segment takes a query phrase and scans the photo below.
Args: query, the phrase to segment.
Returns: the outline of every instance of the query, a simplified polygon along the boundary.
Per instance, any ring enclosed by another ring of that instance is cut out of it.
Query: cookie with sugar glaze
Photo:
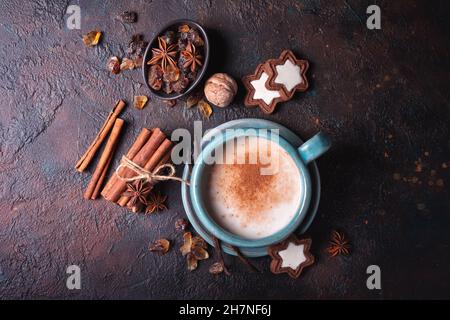
[[[291,50],[284,50],[281,54],[278,59],[272,59],[266,62],[269,67],[267,71],[269,76],[269,80],[266,87],[270,90],[282,90],[290,100],[296,91],[303,92],[307,90],[309,86],[306,74],[309,67],[309,63],[307,60],[297,59]]]
[[[293,278],[298,278],[305,267],[312,265],[315,260],[314,256],[310,253],[310,249],[312,242],[311,238],[299,239],[293,235],[287,239],[278,244],[273,245],[268,248],[268,252],[272,259],[270,266],[271,272],[275,274],[286,273]]]
[[[276,105],[280,102],[287,101],[288,97],[283,90],[277,89],[273,90],[268,88],[268,82],[270,79],[270,67],[268,63],[258,64],[254,74],[245,76],[242,80],[246,88],[247,92],[244,102],[245,106],[250,107],[254,107],[258,106],[264,113],[271,114],[275,109]]]

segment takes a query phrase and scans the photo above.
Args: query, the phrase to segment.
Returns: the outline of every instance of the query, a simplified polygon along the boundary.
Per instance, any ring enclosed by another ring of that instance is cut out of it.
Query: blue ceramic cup
[[[275,135],[266,130],[248,129],[244,130],[228,132],[223,132],[213,138],[203,149],[197,158],[193,167],[190,182],[190,194],[193,208],[197,215],[200,221],[208,232],[222,241],[234,246],[251,248],[267,246],[277,243],[285,239],[297,229],[306,215],[310,202],[312,192],[310,175],[307,166],[310,162],[316,159],[323,154],[330,148],[331,144],[330,140],[326,134],[320,132],[297,148],[294,147],[279,135]],[[299,171],[300,177],[300,190],[303,190],[297,209],[291,221],[284,227],[275,233],[265,237],[256,239],[248,239],[232,233],[220,226],[208,213],[207,207],[204,200],[202,187],[205,170],[209,164],[208,160],[211,154],[216,150],[223,147],[226,142],[232,139],[246,137],[244,136],[262,138],[278,144],[291,157]]]

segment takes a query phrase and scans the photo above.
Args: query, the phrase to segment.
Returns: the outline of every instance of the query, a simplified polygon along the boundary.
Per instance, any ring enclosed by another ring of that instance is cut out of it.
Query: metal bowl
[[[209,60],[210,52],[209,40],[205,30],[201,25],[193,21],[185,19],[171,21],[167,24],[156,33],[154,35],[146,49],[143,58],[142,73],[145,83],[152,93],[154,95],[163,100],[168,100],[177,99],[187,95],[196,88],[204,76],[205,75]],[[199,70],[196,79],[190,83],[184,92],[180,93],[173,92],[175,93],[168,94],[161,90],[157,91],[150,87],[148,83],[148,74],[151,66],[146,64],[152,58],[152,48],[157,47],[158,45],[158,37],[168,30],[174,30],[179,27],[177,26],[185,24],[197,30],[203,39],[204,43],[204,59],[203,64]]]

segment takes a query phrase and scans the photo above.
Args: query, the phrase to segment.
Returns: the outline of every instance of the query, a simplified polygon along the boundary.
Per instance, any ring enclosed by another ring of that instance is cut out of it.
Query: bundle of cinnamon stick
[[[173,144],[158,127],[151,130],[143,128],[125,156],[134,163],[146,170],[151,172],[160,166],[169,162]],[[128,167],[120,167],[118,171],[113,174],[102,190],[101,195],[107,200],[116,203],[121,206],[127,206],[136,213],[144,208],[135,205],[131,205],[130,197],[123,195],[127,188],[127,183],[124,179],[135,177],[137,173]]]
[[[104,140],[109,136],[104,149],[92,177],[84,194],[84,199],[96,199],[100,193],[106,200],[114,202],[122,206],[128,206],[135,212],[143,210],[142,204],[135,205],[131,205],[130,197],[123,195],[127,188],[128,182],[125,180],[136,176],[136,172],[127,167],[121,167],[118,171],[113,174],[102,190],[102,186],[119,140],[120,134],[124,121],[118,117],[125,107],[125,101],[119,100],[111,111],[97,135],[87,150],[81,157],[77,163],[76,168],[79,172],[83,172],[92,161],[95,155],[100,148]],[[169,162],[173,144],[158,127],[151,130],[143,128],[135,141],[125,156],[130,161],[148,172],[152,172],[157,168]],[[155,181],[149,184],[151,189]]]
[[[84,194],[84,199],[96,199],[100,193],[102,186],[119,140],[120,135],[124,122],[122,119],[118,118],[119,115],[125,107],[125,101],[119,100],[114,107],[108,116],[100,130],[87,150],[80,158],[75,167],[79,172],[83,172],[92,161],[95,155],[106,138],[110,134],[107,142],[92,177]]]

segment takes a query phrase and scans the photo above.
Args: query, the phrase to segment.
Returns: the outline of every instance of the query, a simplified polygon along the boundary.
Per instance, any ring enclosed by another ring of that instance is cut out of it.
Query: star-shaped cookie
[[[267,83],[267,88],[271,90],[282,90],[290,100],[296,91],[305,92],[308,88],[308,81],[306,77],[306,71],[308,70],[309,64],[307,60],[297,59],[291,50],[284,50],[281,54],[278,59],[272,59],[266,62],[269,66],[268,70],[269,80]]]
[[[268,82],[270,79],[269,73],[270,67],[267,63],[259,64],[254,74],[245,76],[242,80],[247,90],[247,94],[244,103],[247,107],[259,106],[264,113],[269,114],[273,112],[277,104],[277,103],[288,100],[285,94],[282,90],[276,89],[277,90],[268,89]]]
[[[293,278],[298,278],[304,267],[311,266],[314,262],[314,256],[310,253],[310,249],[312,241],[310,238],[303,239],[299,239],[292,235],[291,237],[278,244],[269,247],[268,252],[272,259],[270,266],[271,272],[276,274],[283,273],[288,273],[289,276]]]

